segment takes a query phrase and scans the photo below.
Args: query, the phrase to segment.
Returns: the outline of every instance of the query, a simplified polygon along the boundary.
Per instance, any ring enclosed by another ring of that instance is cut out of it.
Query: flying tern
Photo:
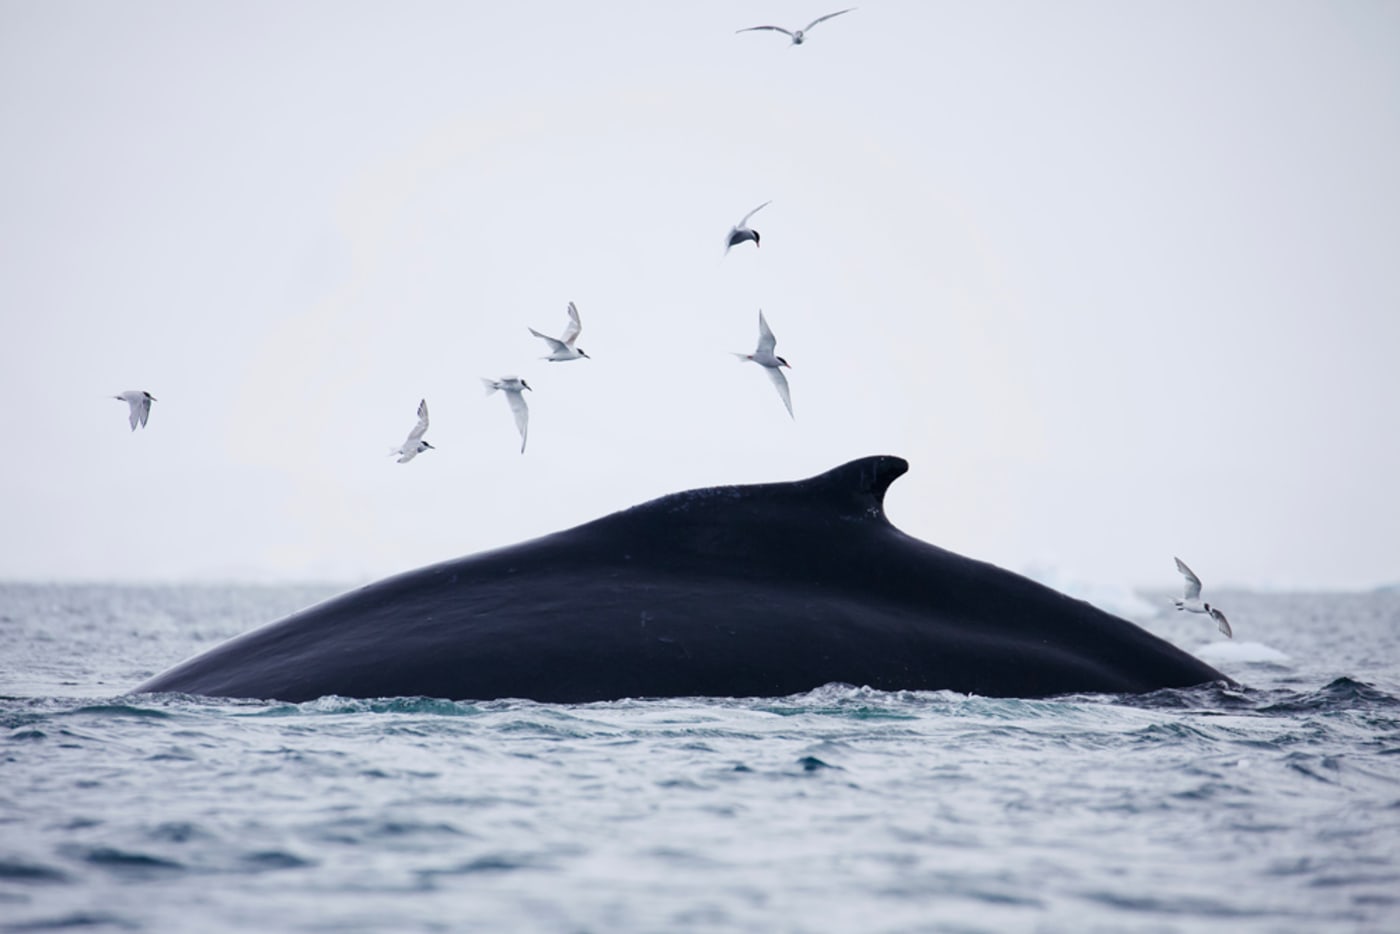
[[[840,15],[850,12],[857,8],[849,8],[820,16],[809,23],[801,29],[791,30],[782,27],[771,25],[763,25],[736,30],[736,34],[748,31],[768,30],[782,33],[790,37],[790,46],[800,45],[804,43],[807,32],[820,23]]]
[[[390,451],[390,456],[399,455],[397,463],[405,463],[413,459],[416,455],[435,446],[421,439],[429,425],[429,415],[425,400],[420,400],[420,404],[417,410],[418,420],[402,445]]]
[[[143,391],[130,390],[114,396],[115,399],[126,402],[129,406],[129,421],[132,432],[139,426],[144,427],[147,423],[152,402],[157,401],[149,392]]]
[[[726,239],[725,254],[732,247],[749,240],[753,241],[756,247],[760,246],[760,233],[748,227],[747,224],[751,217],[764,207],[771,203],[770,199],[747,213],[729,232]]]
[[[1179,558],[1174,558],[1178,571],[1185,577],[1185,582],[1183,599],[1173,599],[1173,605],[1180,611],[1207,614],[1217,623],[1219,631],[1228,638],[1232,637],[1232,631],[1228,621],[1223,612],[1200,599],[1202,584],[1196,574]]]
[[[570,301],[567,307],[569,321],[560,337],[556,339],[529,328],[531,334],[545,341],[551,347],[551,353],[542,359],[550,361],[569,361],[589,357],[582,349],[574,346],[576,340],[581,332],[581,324],[578,311],[574,302]]]
[[[505,376],[498,380],[481,378],[488,396],[499,390],[504,393],[515,420],[516,425],[522,439],[521,454],[525,451],[528,425],[528,407],[523,397],[523,390],[533,390],[524,379],[514,376]]]
[[[762,366],[777,390],[791,417],[796,418],[793,413],[788,382],[782,372],[782,367],[790,368],[790,364],[783,358],[775,354],[776,339],[761,310],[759,310],[759,337],[755,351],[751,354],[735,353],[737,358],[754,362]]]

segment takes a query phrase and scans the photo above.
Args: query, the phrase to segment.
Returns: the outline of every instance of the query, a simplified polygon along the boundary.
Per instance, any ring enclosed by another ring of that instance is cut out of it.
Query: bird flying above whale
[[[551,349],[551,353],[542,359],[558,362],[565,362],[584,358],[588,358],[588,354],[574,345],[581,332],[581,322],[575,302],[569,301],[567,308],[569,322],[559,338],[552,338],[530,327],[530,334],[545,341]]]
[[[749,227],[747,222],[761,209],[772,203],[771,198],[750,211],[736,224],[732,227],[726,237],[725,253],[727,254],[730,248],[747,241],[753,241],[757,249],[761,243],[761,237],[759,232]]]
[[[1172,601],[1178,611],[1207,614],[1217,625],[1218,630],[1228,638],[1232,638],[1232,629],[1224,613],[1218,608],[1200,599],[1202,584],[1198,576],[1179,558],[1174,558],[1177,569],[1185,579],[1183,597]]]
[[[848,8],[820,16],[810,22],[804,27],[792,30],[774,25],[763,25],[736,30],[736,34],[748,31],[775,31],[787,35],[790,40],[790,47],[801,45],[806,41],[806,33],[816,25],[835,17],[852,11],[857,8]]]
[[[404,442],[398,447],[389,452],[390,456],[399,455],[397,463],[407,463],[419,454],[435,447],[422,438],[429,426],[429,417],[426,399],[422,399],[417,410],[418,420]]]
[[[528,433],[528,406],[523,396],[523,391],[532,389],[524,379],[516,376],[505,376],[497,380],[481,378],[486,394],[490,395],[498,391],[503,392],[511,409],[517,429],[521,437],[521,453],[524,454]]]
[[[117,400],[126,402],[129,407],[129,422],[131,430],[135,431],[138,426],[145,428],[149,415],[151,405],[156,399],[147,391],[128,390],[114,396]]]
[[[770,378],[791,417],[795,418],[792,407],[789,385],[781,368],[791,368],[789,363],[781,356],[775,355],[776,339],[760,308],[759,315],[759,336],[755,351],[747,354],[734,352],[741,361],[751,361],[760,365]]]

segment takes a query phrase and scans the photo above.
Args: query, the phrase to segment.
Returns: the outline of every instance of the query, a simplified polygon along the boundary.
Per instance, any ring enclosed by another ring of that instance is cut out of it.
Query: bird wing
[[[822,22],[851,11],[857,8],[848,8],[842,10],[820,16],[807,25],[803,31],[809,31],[816,25]]]
[[[420,404],[417,410],[418,422],[407,437],[403,449],[406,450],[412,447],[416,447],[416,443],[420,440],[428,428],[429,424],[429,415],[425,400],[420,400]]]
[[[146,426],[150,410],[151,399],[144,396],[137,402],[137,410],[139,413],[139,419],[142,427]]]
[[[553,352],[566,352],[570,349],[565,341],[546,336],[532,328],[529,328],[530,332],[535,336],[547,342]]]
[[[509,405],[514,415],[515,422],[522,439],[521,453],[524,452],[527,438],[528,420],[528,406],[520,390],[510,390],[505,393]]]
[[[144,421],[142,417],[141,404],[137,399],[131,398],[126,399],[129,406],[129,422],[132,432]]]
[[[792,37],[793,33],[789,30],[782,27],[771,25],[759,25],[761,26],[749,27],[736,30],[736,34],[746,31],[768,30],[780,32]]]
[[[764,366],[766,371],[782,399],[791,417],[796,418],[793,413],[788,382],[780,368]]]
[[[1190,568],[1178,558],[1175,558],[1176,566],[1179,572],[1183,574],[1186,580],[1184,596],[1187,601],[1199,598],[1202,586],[1200,580]]]
[[[735,229],[743,228],[754,214],[771,203],[771,199],[766,201],[746,214],[739,222]],[[766,27],[769,28],[777,28],[775,27]]]
[[[416,446],[402,450],[401,455],[396,462],[401,464],[408,462],[414,458],[419,453]],[[391,452],[391,454],[396,453],[401,453],[399,452]]]
[[[1218,608],[1212,607],[1210,610],[1210,615],[1217,623],[1219,631],[1228,638],[1232,638],[1232,631],[1226,616]]]
[[[570,301],[567,308],[568,315],[570,320],[562,334],[560,340],[571,348],[581,332],[581,323],[578,311],[574,302]]]
[[[757,354],[767,353],[773,355],[776,345],[776,340],[775,336],[768,325],[761,310],[759,312],[759,338],[756,350]]]

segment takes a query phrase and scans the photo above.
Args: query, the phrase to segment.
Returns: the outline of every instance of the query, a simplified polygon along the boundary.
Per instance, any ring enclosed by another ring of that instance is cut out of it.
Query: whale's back
[[[799,483],[712,488],[675,494],[537,540],[408,572],[355,590],[229,641],[144,683],[138,690],[301,701],[329,694],[362,697],[423,695],[460,699],[521,697],[554,703],[650,696],[778,696],[839,682],[890,690],[950,690],[994,696],[1041,696],[1077,692],[1139,692],[1224,679],[1219,672],[1134,625],[1020,576],[909,537],[890,524],[883,513],[883,493],[908,466],[898,457],[865,458]]]

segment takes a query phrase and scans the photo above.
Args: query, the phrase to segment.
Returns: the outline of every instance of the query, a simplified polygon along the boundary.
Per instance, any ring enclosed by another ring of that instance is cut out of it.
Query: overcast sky
[[[0,463],[0,577],[12,579],[366,579],[557,530],[671,491],[714,484],[798,479],[864,454],[901,454],[912,466],[887,497],[891,520],[912,535],[1017,570],[1048,568],[1069,579],[1174,588],[1179,554],[1213,587],[1362,587],[1400,581],[1400,5],[1392,2],[872,2],[815,28],[801,48],[752,24],[798,25],[840,6],[809,0],[722,2],[85,2],[0,0],[0,387],[7,454]],[[753,349],[761,307],[789,361],[794,421],[759,367],[729,355]],[[580,307],[587,361],[547,364],[527,327],[558,334],[570,299]],[[523,457],[504,398],[483,396],[479,376],[528,379],[531,439]],[[386,455],[411,429],[420,397],[429,400],[433,450],[402,466]],[[157,396],[147,429],[133,433],[114,394],[134,388]],[[729,225],[769,198],[753,222],[764,242],[722,253]]]

